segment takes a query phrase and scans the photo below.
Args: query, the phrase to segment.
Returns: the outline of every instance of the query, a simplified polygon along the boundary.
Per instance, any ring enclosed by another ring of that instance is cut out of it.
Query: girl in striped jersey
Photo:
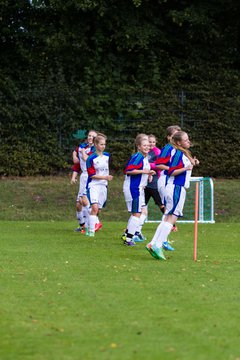
[[[199,162],[196,158],[192,158],[190,151],[189,152],[190,144],[188,134],[182,131],[178,131],[173,135],[172,140],[173,150],[172,148],[167,178],[167,184],[165,190],[165,202],[166,206],[165,211],[165,217],[158,227],[152,240],[147,246],[147,249],[154,258],[162,260],[166,260],[163,251],[163,247],[172,228],[178,218],[183,216],[183,209],[186,196],[186,189],[189,188],[190,182],[190,178],[193,166],[199,164]]]
[[[146,134],[141,134],[136,137],[135,142],[138,151],[132,155],[127,164],[124,170],[125,176],[123,187],[124,196],[128,211],[131,215],[128,221],[126,232],[126,237],[124,240],[124,245],[131,246],[135,246],[135,241],[139,240],[135,233],[141,232],[141,224],[143,224],[141,217],[142,215],[145,219],[145,214],[141,212],[146,204],[145,203],[144,189],[148,182],[151,181],[152,177],[155,173],[155,171],[150,169],[150,165],[148,160],[149,144],[148,138]]]
[[[170,141],[171,141],[172,137],[177,131],[181,131],[181,128],[177,125],[173,125],[168,127],[166,131],[167,135],[167,139],[168,143],[163,147],[159,156],[157,157],[156,162],[156,169],[161,170],[161,174],[158,180],[158,191],[160,195],[162,203],[164,204],[164,195],[166,184],[167,178],[167,174],[169,167],[171,152],[173,148],[173,147]],[[165,249],[168,250],[173,251],[174,249],[168,242],[164,244]],[[176,228],[175,223],[171,231],[177,231],[177,226]]]
[[[161,149],[161,153],[159,155],[156,160],[155,165],[157,169],[161,170],[161,174],[158,180],[158,189],[163,205],[164,203],[164,194],[167,178],[167,174],[169,167],[171,152],[173,148],[172,144],[170,142],[173,136],[177,131],[181,131],[181,128],[177,125],[171,125],[173,126],[169,126],[166,130],[168,143]]]

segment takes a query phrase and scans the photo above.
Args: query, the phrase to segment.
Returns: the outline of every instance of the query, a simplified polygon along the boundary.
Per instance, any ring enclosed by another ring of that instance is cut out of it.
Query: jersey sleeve
[[[126,172],[130,172],[130,171],[143,169],[143,157],[142,155],[137,153],[138,154],[134,154],[129,160],[125,167],[124,172],[126,175]]]
[[[177,150],[176,150],[170,162],[169,167],[168,174],[170,177],[172,173],[176,170],[180,169],[184,167],[183,158],[183,153],[181,151]]]
[[[90,177],[94,176],[96,173],[96,168],[95,170],[93,159],[94,161],[95,156],[92,155],[88,157],[86,163],[86,165],[89,178]]]
[[[73,173],[74,172],[80,173],[80,163],[76,164],[74,164],[71,169],[72,169]]]
[[[157,165],[168,165],[170,161],[171,157],[171,153],[172,147],[171,147],[167,145],[167,146],[164,147],[158,156],[155,163]]]

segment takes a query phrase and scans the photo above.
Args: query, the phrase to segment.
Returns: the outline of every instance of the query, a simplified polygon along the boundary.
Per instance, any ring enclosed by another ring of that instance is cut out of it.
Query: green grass
[[[239,270],[240,262],[237,243],[239,238],[240,224],[215,224],[199,225],[198,254],[198,262],[193,262],[193,224],[179,224],[179,232],[170,235],[176,249],[174,253],[167,252],[167,262],[161,262],[153,259],[144,248],[145,244],[139,244],[134,248],[124,247],[119,239],[126,222],[105,222],[103,230],[91,238],[72,232],[76,222],[41,221],[1,221],[0,243],[1,247],[1,325],[0,358],[6,360],[46,360],[93,359],[180,360],[204,359],[235,360],[240,359],[239,339],[240,335],[239,294]],[[156,228],[156,224],[145,224],[144,232],[150,239]]]
[[[0,269],[1,281],[0,313],[1,319],[0,358],[4,360],[123,360],[204,360],[209,359],[240,360],[239,339],[239,280],[240,260],[238,254],[238,244],[240,228],[239,193],[239,180],[214,180],[215,194],[215,224],[199,224],[198,261],[193,262],[193,224],[178,224],[179,232],[170,235],[176,252],[167,254],[167,262],[154,261],[145,249],[145,244],[139,244],[134,248],[125,248],[120,239],[128,217],[122,192],[123,177],[117,177],[109,185],[108,204],[101,217],[105,228],[92,239],[73,232],[75,225],[75,200],[79,185],[70,186],[70,177],[3,178],[0,181],[0,235],[1,257]],[[155,231],[157,224],[144,224],[144,233],[150,239]]]
[[[3,178],[0,181],[0,220],[73,220],[75,217],[75,201],[78,190],[78,184],[74,185],[70,185],[70,176],[66,175],[67,176],[46,177],[12,178],[13,179]],[[219,179],[214,180],[215,206],[215,222],[239,222],[240,216],[240,209],[239,205],[240,201],[240,179],[227,180]],[[102,216],[105,221],[126,221],[128,216],[125,204],[122,190],[123,176],[116,176],[113,181],[109,183],[109,193],[107,206]]]

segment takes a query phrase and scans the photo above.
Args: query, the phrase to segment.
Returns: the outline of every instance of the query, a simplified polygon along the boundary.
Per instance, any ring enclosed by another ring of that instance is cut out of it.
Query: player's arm
[[[186,166],[172,171],[170,175],[169,173],[170,176],[175,176],[179,175],[184,172],[191,170],[192,170],[193,166],[194,165],[190,164]]]
[[[125,174],[130,175],[136,175],[143,174],[154,175],[156,172],[154,170],[142,169],[133,169],[135,170],[126,171]]]
[[[156,163],[155,165],[155,169],[158,170],[169,170],[169,166],[161,164],[157,165]]]
[[[71,181],[71,184],[75,184],[77,181],[78,172],[74,171],[73,171],[71,179],[70,183]]]
[[[92,179],[105,180],[111,181],[113,178],[113,176],[111,175],[94,175],[93,174]]]
[[[169,176],[176,176],[181,174],[187,171],[192,170],[193,166],[193,165],[191,162],[187,164],[184,163],[183,158],[183,154],[180,154],[180,157],[179,155],[179,151],[176,151],[172,158],[169,168],[168,173]]]
[[[79,164],[79,162],[78,153],[76,149],[72,152],[72,159],[74,164]]]
[[[161,156],[156,159],[155,164],[155,168],[158,170],[169,170],[169,166],[168,166],[170,159],[170,155],[169,155],[165,157],[161,157]]]
[[[154,170],[142,169],[143,167],[143,160],[141,159],[140,161],[134,157],[131,157],[124,170],[124,173],[127,175],[137,175],[141,174],[154,175],[156,172]]]
[[[86,152],[84,148],[81,148],[80,151],[81,151],[81,155],[84,162],[85,161],[86,162],[89,156]]]

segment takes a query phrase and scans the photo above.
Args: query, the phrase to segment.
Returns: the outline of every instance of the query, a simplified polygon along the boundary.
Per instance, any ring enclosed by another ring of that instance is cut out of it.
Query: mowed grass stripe
[[[135,359],[236,359],[240,357],[238,341],[240,336],[238,307],[239,301],[239,256],[236,250],[240,224],[214,224],[199,225],[198,262],[193,262],[193,224],[180,224],[178,232],[170,235],[176,252],[166,252],[167,262],[162,262],[152,259],[145,249],[145,243],[139,244],[134,248],[124,247],[120,239],[125,223],[121,222],[104,222],[104,228],[93,239],[73,232],[76,222],[10,222],[4,221],[0,223],[1,265],[1,323],[0,358],[5,359]],[[143,233],[150,239],[154,232],[157,224],[145,224]]]

